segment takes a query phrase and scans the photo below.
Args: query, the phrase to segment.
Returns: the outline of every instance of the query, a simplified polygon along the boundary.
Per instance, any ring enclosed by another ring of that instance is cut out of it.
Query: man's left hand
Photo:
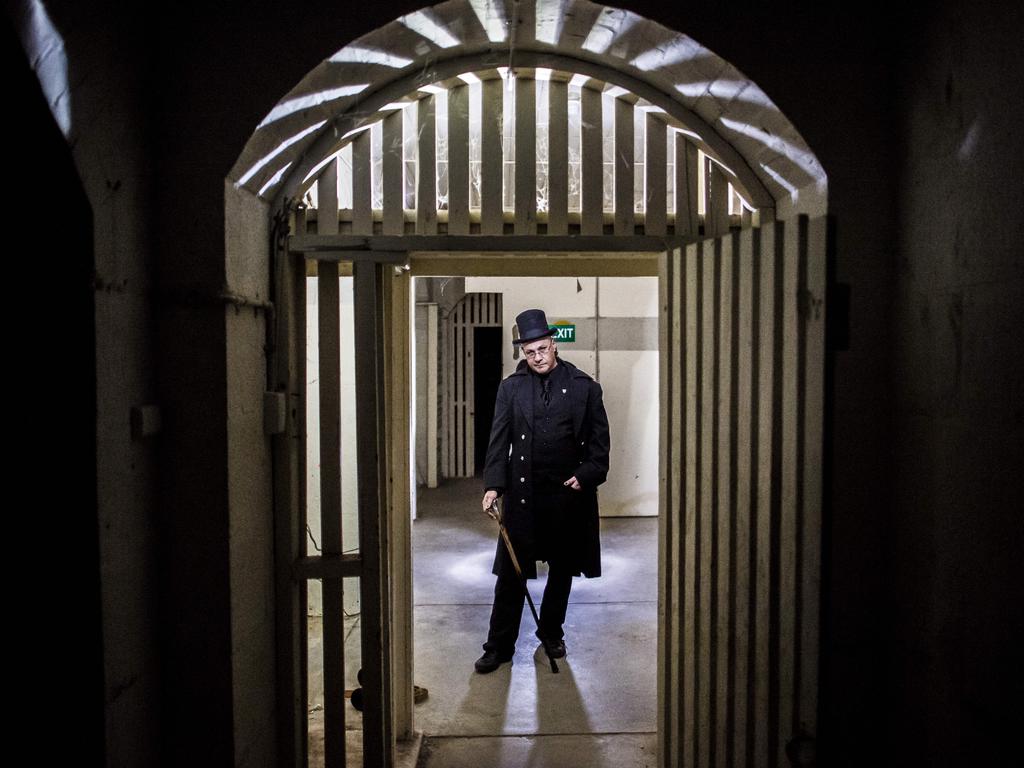
[[[576,477],[574,476],[563,483],[564,486],[568,486],[575,490],[580,490],[581,486]]]

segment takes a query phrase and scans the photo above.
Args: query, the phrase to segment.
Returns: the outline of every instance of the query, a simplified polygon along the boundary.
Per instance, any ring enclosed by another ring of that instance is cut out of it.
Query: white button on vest
[[[525,499],[521,499],[521,504],[526,504]]]
[[[525,477],[521,477],[520,480],[521,483],[525,482]]]
[[[521,461],[524,460],[524,456],[521,455],[520,458]]]
[[[522,434],[521,437],[521,439],[525,440],[525,434]]]

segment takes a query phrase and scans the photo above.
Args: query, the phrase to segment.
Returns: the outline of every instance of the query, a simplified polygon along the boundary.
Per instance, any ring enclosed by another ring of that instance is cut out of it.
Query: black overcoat
[[[536,578],[536,560],[534,544],[534,490],[532,460],[534,393],[525,359],[499,386],[484,470],[484,487],[496,489],[503,495],[502,515],[525,578]],[[558,358],[558,365],[565,365],[570,375],[569,396],[573,415],[574,443],[577,447],[575,476],[582,487],[572,530],[579,533],[571,535],[567,560],[575,575],[594,577],[601,576],[599,521],[597,487],[606,480],[609,463],[610,438],[601,385],[590,376],[562,358]],[[492,572],[498,574],[500,568],[509,562],[502,552],[504,545],[499,536]]]

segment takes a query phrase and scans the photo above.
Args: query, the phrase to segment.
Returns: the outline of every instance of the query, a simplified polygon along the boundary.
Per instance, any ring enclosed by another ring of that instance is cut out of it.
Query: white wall
[[[658,423],[659,415],[657,326],[658,284],[655,277],[601,278],[494,277],[466,279],[466,292],[498,292],[503,294],[503,376],[509,375],[517,364],[512,343],[512,330],[516,315],[526,308],[543,308],[550,322],[566,321],[577,324],[577,342],[558,344],[559,356],[594,376],[602,385],[610,424],[612,448],[608,482],[599,490],[602,516],[656,516],[658,501]]]

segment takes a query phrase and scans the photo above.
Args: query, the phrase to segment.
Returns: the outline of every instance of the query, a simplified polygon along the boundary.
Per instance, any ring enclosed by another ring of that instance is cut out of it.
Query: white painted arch
[[[698,148],[733,171],[746,197],[757,206],[772,206],[781,212],[824,211],[827,179],[823,168],[796,129],[757,85],[726,61],[687,36],[631,12],[582,0],[451,0],[402,17],[355,40],[318,65],[270,111],[253,134],[230,173],[228,180],[274,205],[300,191],[311,170],[334,152],[349,132],[381,117],[381,109],[423,86],[445,81],[462,73],[506,66],[510,69],[542,67],[577,73],[623,88],[660,107],[693,134]]]

